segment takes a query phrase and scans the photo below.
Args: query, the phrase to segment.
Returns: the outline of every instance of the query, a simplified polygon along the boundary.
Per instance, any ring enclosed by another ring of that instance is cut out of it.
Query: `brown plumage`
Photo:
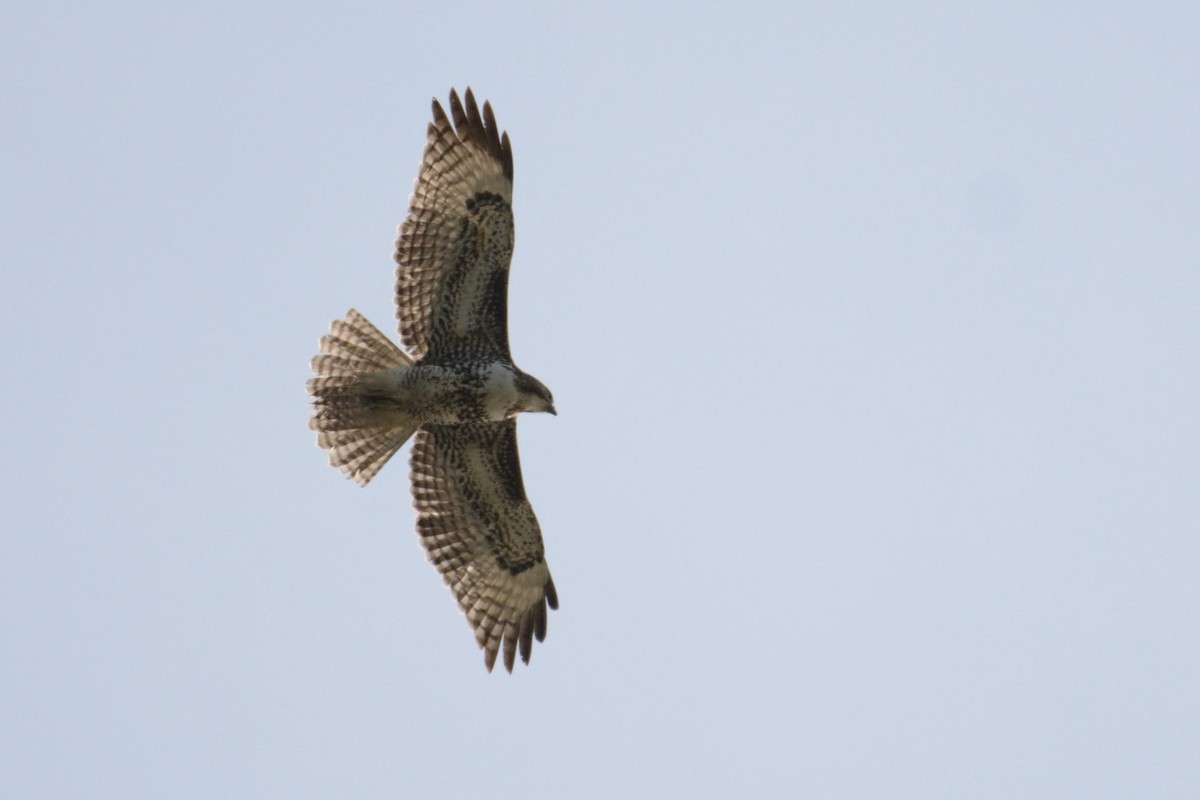
[[[507,334],[507,283],[513,245],[512,152],[507,134],[500,131],[489,103],[480,111],[469,88],[462,103],[452,89],[449,117],[435,99],[420,171],[396,247],[396,305],[406,354],[355,310],[333,325],[312,365],[315,376],[307,384],[315,402],[311,426],[334,465],[364,486],[415,431],[411,460],[413,494],[420,540],[471,624],[490,672],[500,652],[510,673],[517,654],[528,664],[533,639],[545,639],[548,608],[557,608],[557,594],[545,560],[540,529],[523,487],[516,441],[516,414],[525,411],[555,411],[549,389],[512,363]]]

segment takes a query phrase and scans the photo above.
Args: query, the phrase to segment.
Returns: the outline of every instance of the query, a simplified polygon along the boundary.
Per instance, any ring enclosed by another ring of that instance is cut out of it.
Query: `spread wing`
[[[436,364],[475,356],[495,360],[510,360],[507,330],[507,283],[513,247],[512,185],[513,173],[512,153],[507,133],[500,134],[491,106],[485,102],[481,116],[470,88],[465,91],[465,106],[452,89],[450,96],[451,121],[435,98],[421,169],[415,185],[408,217],[401,226],[396,250],[397,271],[396,300],[402,338],[414,358]]]
[[[546,634],[547,608],[558,608],[556,591],[545,561],[540,528],[523,488],[517,448],[515,419],[503,421],[449,426],[428,426],[417,433],[411,457],[414,504],[418,512],[417,529],[428,555],[455,595],[485,653],[485,664],[490,672],[503,643],[504,665],[511,672],[518,647],[523,662],[528,663],[534,636],[540,642]]]

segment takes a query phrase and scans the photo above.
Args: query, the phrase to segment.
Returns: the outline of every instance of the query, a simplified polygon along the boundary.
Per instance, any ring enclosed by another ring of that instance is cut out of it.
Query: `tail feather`
[[[318,431],[318,444],[329,451],[330,464],[361,485],[365,487],[413,433],[414,429],[395,427],[391,428]]]
[[[379,404],[376,385],[382,373],[402,371],[413,365],[412,359],[356,310],[351,309],[344,320],[334,321],[328,334],[321,339],[321,351],[312,361],[313,378],[308,381],[308,392],[314,396],[314,413],[309,427],[318,433],[318,445],[329,451],[331,463],[364,487],[415,431],[416,426],[408,423],[393,405]]]
[[[330,333],[321,338],[321,351],[312,361],[312,369],[317,377],[309,381],[310,389],[315,385],[345,385],[361,378],[364,373],[394,368],[411,366],[413,362],[405,352],[356,310],[351,309],[344,320],[332,322]]]

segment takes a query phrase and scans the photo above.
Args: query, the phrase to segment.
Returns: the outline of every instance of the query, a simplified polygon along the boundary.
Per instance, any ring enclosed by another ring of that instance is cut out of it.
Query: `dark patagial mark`
[[[496,206],[502,208],[508,207],[508,203],[500,196],[491,192],[478,192],[472,197],[468,198],[465,202],[466,207],[470,212],[475,213],[479,210],[481,206]]]

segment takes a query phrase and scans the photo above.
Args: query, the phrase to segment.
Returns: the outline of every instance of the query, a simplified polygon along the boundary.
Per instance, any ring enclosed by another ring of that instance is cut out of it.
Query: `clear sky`
[[[3,532],[0,542],[0,783],[7,797],[569,797],[1064,798],[1193,796],[1200,779],[1200,11],[1195,3],[620,4],[454,3],[14,3],[0,12],[0,213],[4,399]],[[331,469],[307,427],[307,364],[328,324],[352,306],[393,331],[391,247],[417,170],[432,98],[471,85],[514,141],[517,230],[510,314],[515,359],[554,390],[559,413],[520,421],[522,461],[562,604],[528,668],[487,674],[469,629],[414,536],[405,450],[363,491]]]

